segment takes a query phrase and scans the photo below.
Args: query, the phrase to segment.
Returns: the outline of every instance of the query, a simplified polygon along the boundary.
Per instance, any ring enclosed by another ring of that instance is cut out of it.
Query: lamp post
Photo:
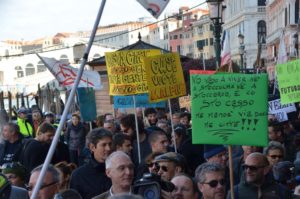
[[[240,46],[239,47],[239,51],[241,63],[240,65],[243,72],[246,73],[246,66],[244,69],[244,56],[245,50],[244,39],[244,35],[240,33],[239,33],[238,37]]]
[[[217,64],[217,68],[221,67],[220,66],[221,60],[221,38],[222,24],[223,24],[222,20],[222,16],[223,6],[222,4],[223,0],[206,0],[207,4],[208,2],[209,11],[209,15],[211,20],[212,20],[214,27],[214,38],[215,36],[214,45],[215,51]]]

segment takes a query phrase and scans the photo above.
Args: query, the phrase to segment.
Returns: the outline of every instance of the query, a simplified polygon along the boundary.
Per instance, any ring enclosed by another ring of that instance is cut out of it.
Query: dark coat
[[[84,148],[85,144],[86,130],[82,123],[80,123],[76,126],[73,125],[71,121],[70,123],[68,123],[67,129],[65,135],[65,140],[67,143],[69,147],[69,150],[73,150],[80,151]]]
[[[81,195],[83,199],[90,199],[93,197],[103,193],[110,189],[111,185],[111,179],[106,176],[105,171],[105,163],[98,163],[92,156],[92,159],[86,164],[76,169],[73,173],[71,177],[70,184],[70,188],[73,189],[77,190]]]
[[[20,137],[16,142],[12,143],[12,144],[7,141],[2,141],[4,142],[0,143],[0,165],[1,165],[7,162],[16,162],[20,161],[20,157],[23,145],[25,141],[25,139],[20,134]],[[6,156],[8,153],[11,154],[10,160],[8,160],[8,158]],[[9,149],[7,148],[11,148],[13,150],[9,151],[8,151]]]
[[[110,192],[108,191],[106,192],[105,192],[97,196],[92,198],[93,199],[108,199],[110,196]]]

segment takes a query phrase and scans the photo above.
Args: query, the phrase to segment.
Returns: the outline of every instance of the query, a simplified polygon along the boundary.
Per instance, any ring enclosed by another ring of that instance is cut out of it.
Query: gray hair
[[[8,126],[10,133],[20,133],[20,129],[18,125],[17,124],[12,122],[7,122],[9,123],[6,123],[2,126],[5,127],[3,126]]]
[[[111,196],[107,199],[143,199],[142,196],[133,194],[129,194],[127,193],[125,194],[120,194],[112,196]]]
[[[127,154],[122,151],[116,151],[112,153],[107,157],[106,161],[105,159],[105,163],[106,169],[107,169],[111,168],[112,164],[112,160],[116,157],[121,156],[123,156],[131,160],[131,159]]]
[[[52,165],[50,163],[49,166],[47,168],[47,172],[49,172],[51,174],[53,182],[58,182],[60,184],[62,181],[62,176],[60,171]],[[31,171],[31,175],[36,172],[40,172],[42,169],[43,165],[44,164],[40,165],[35,168]]]
[[[206,162],[197,167],[197,169],[195,171],[195,178],[198,183],[204,183],[206,179],[205,175],[206,173],[215,172],[221,172],[225,174],[225,170],[223,166],[219,164],[215,163],[212,163]]]

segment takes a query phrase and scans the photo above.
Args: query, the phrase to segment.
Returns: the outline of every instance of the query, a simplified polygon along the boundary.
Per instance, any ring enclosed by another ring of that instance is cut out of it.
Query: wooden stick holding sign
[[[141,162],[141,157],[140,146],[139,131],[138,124],[138,120],[136,110],[136,102],[135,95],[133,95],[133,100],[134,108],[135,112],[134,110],[135,115],[134,113],[135,117],[136,133],[137,140],[138,154],[138,158],[140,164]]]
[[[229,163],[229,167],[230,181],[230,185],[231,199],[235,199],[234,186],[234,178],[233,165],[232,150],[232,145],[228,145],[228,149],[229,161],[228,159]]]
[[[169,112],[171,121],[172,133],[172,138],[174,146],[174,150],[177,154],[177,149],[175,136],[174,125],[173,125],[172,110],[170,100],[169,98],[168,100]]]

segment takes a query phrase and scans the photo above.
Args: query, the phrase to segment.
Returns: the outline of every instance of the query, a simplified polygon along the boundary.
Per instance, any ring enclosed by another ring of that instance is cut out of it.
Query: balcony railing
[[[264,6],[260,6],[257,8],[257,12],[266,12],[266,7]]]

